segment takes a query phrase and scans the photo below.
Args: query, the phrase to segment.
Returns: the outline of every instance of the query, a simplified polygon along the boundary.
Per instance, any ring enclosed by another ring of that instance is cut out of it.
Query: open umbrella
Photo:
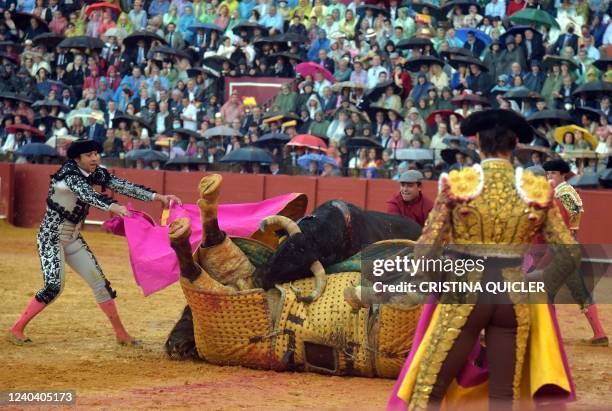
[[[220,77],[220,73],[219,72],[208,67],[204,66],[205,67],[196,67],[187,69],[187,74],[189,78],[194,78],[201,74],[202,75],[206,74],[207,75],[211,75],[218,78]]]
[[[198,22],[195,22],[195,23],[189,26],[188,29],[194,32],[197,32],[198,30],[211,31],[217,31],[218,33],[222,33],[226,30],[214,24]]]
[[[351,81],[342,81],[344,82],[340,82],[333,84],[332,89],[332,90],[336,92],[340,92],[343,88],[356,89],[361,89],[365,90],[367,89],[367,85],[363,83],[359,83]]]
[[[416,37],[411,37],[411,38],[400,40],[396,46],[396,48],[401,49],[423,49],[427,46],[433,47],[433,43],[428,38]]]
[[[65,146],[78,139],[79,138],[74,136],[68,135],[55,135],[48,139],[45,143],[47,145],[54,148]]]
[[[471,56],[464,56],[458,55],[460,56],[454,56],[450,58],[448,62],[453,68],[457,69],[461,65],[469,66],[473,64],[478,66],[484,72],[488,71],[488,67],[478,58]]]
[[[532,126],[536,127],[541,124],[546,122],[554,124],[568,124],[574,121],[573,120],[572,116],[565,110],[549,109],[539,111],[529,116],[527,120]]]
[[[445,4],[441,9],[446,16],[452,9],[453,11],[455,7],[460,7],[465,15],[467,14],[471,6],[476,6],[480,15],[482,12],[482,7],[478,3],[478,1],[474,0],[452,0],[454,1],[446,2]]]
[[[156,46],[158,47],[151,48],[147,54],[147,58],[154,59],[162,60],[165,58],[162,56],[180,58],[190,60],[190,61],[194,58],[187,52],[182,50],[178,50],[167,46]],[[159,55],[159,57],[155,55]]]
[[[151,124],[147,122],[141,117],[131,115],[123,113],[115,116],[112,121],[113,127],[117,128],[121,122],[126,122],[129,128],[135,121],[139,123],[150,131],[153,131],[153,128]]]
[[[387,88],[388,87],[393,87],[394,94],[401,94],[402,90],[395,82],[394,80],[387,80],[378,84],[374,87],[367,91],[366,95],[370,101],[377,101]]]
[[[283,145],[287,143],[291,140],[290,136],[284,133],[268,133],[263,135],[254,142],[254,146],[261,147],[274,146]]]
[[[467,103],[470,105],[479,105],[486,106],[490,105],[489,100],[484,97],[477,94],[464,94],[451,98],[451,104],[462,107],[463,103]]]
[[[543,67],[547,69],[551,69],[555,65],[561,65],[566,64],[570,70],[576,70],[578,67],[577,63],[570,59],[563,57],[555,55],[546,55],[542,62]]]
[[[297,43],[299,44],[308,42],[308,38],[304,36],[291,32],[286,33],[282,33],[274,35],[269,37],[273,42],[280,43]]]
[[[502,98],[507,99],[518,101],[529,100],[537,100],[541,98],[540,94],[536,92],[530,90],[525,87],[519,87],[509,91],[502,95]]]
[[[66,121],[67,125],[70,127],[72,126],[76,118],[81,118],[85,124],[92,117],[97,123],[102,124],[104,123],[104,115],[102,111],[94,110],[87,108],[84,109],[80,109],[72,110],[68,115]]]
[[[300,74],[303,77],[310,75],[314,77],[315,73],[319,72],[323,74],[324,78],[333,83],[335,80],[332,74],[327,69],[320,65],[316,63],[312,62],[306,62],[296,65],[296,72]]]
[[[268,32],[268,29],[264,26],[257,23],[252,22],[248,21],[243,21],[236,25],[232,30],[234,34],[239,36],[243,31],[246,32],[249,38],[252,37],[255,29],[258,29],[262,31],[265,36]]]
[[[578,87],[573,93],[574,96],[578,96],[584,93],[588,98],[596,98],[602,96],[610,96],[612,92],[612,83],[603,81],[594,81],[585,83]]]
[[[288,112],[283,113],[279,112],[269,112],[263,115],[263,123],[265,124],[279,121],[284,122],[292,120],[301,121],[301,119],[295,114]]]
[[[149,149],[138,149],[132,150],[127,152],[125,158],[131,161],[142,160],[147,162],[152,161],[157,161],[164,162],[168,160],[168,155],[160,151]]]
[[[441,157],[447,164],[452,165],[457,162],[456,155],[460,153],[467,157],[471,157],[474,161],[476,163],[480,162],[480,157],[476,151],[472,150],[466,148],[460,147],[458,148],[449,148],[441,150]]]
[[[612,69],[612,58],[608,57],[602,57],[594,62],[593,65],[594,66],[598,69],[603,72],[605,72],[611,69]]]
[[[29,132],[33,135],[35,135],[42,138],[45,138],[45,134],[37,128],[34,127],[26,124],[12,124],[14,125],[7,126],[6,129],[9,133],[24,132]]]
[[[33,101],[27,96],[22,94],[18,94],[10,92],[1,92],[0,95],[0,99],[6,100],[10,100],[16,102],[23,102],[27,104],[32,104]]]
[[[216,55],[214,56],[207,57],[202,60],[202,65],[207,66],[218,72],[221,72],[223,67],[223,63],[228,62],[231,68],[235,68],[236,64],[235,62],[222,56]]]
[[[411,148],[405,149],[398,149],[394,151],[393,160],[421,161],[433,161],[433,151],[428,149],[418,148],[419,149]]]
[[[472,143],[474,143],[474,141],[462,136],[449,136],[451,137],[446,137],[443,139],[443,143],[449,146],[455,145],[460,146],[466,147],[468,145]]]
[[[435,119],[436,115],[440,115],[445,121],[449,121],[448,120],[451,115],[455,115],[460,121],[463,120],[463,116],[451,110],[433,110],[428,116],[426,120],[427,124],[431,127],[431,126],[435,125]]]
[[[468,33],[473,32],[476,38],[484,42],[488,46],[493,42],[492,38],[481,30],[470,28],[457,28],[455,34],[456,32],[456,38],[464,42],[466,42],[468,38]]]
[[[346,141],[346,145],[348,149],[363,148],[371,148],[382,149],[381,143],[370,138],[364,137],[352,137]]]
[[[33,46],[37,47],[37,46],[41,45],[46,47],[47,49],[51,48],[55,48],[60,42],[64,40],[65,36],[51,32],[47,32],[49,33],[44,33],[37,36],[32,39]]]
[[[60,111],[66,112],[70,111],[70,107],[60,103],[59,101],[55,100],[48,100],[44,99],[46,100],[39,100],[33,103],[31,107],[34,108],[40,108],[45,107],[48,109],[55,107],[59,108]]]
[[[399,119],[404,120],[404,116],[399,112],[391,108],[387,108],[383,106],[375,104],[373,104],[368,108],[367,112],[370,119],[375,119],[376,113],[379,112],[384,112],[387,117],[389,112],[394,112]]]
[[[11,18],[15,24],[16,28],[23,30],[31,26],[31,19],[35,19],[38,23],[38,24],[44,31],[48,32],[49,30],[47,22],[40,17],[40,16],[29,13],[19,12],[11,14]]]
[[[587,141],[593,150],[597,147],[598,143],[596,138],[586,129],[575,125],[569,125],[556,128],[554,132],[554,138],[556,142],[560,144],[564,144],[564,135],[567,133],[572,133],[575,138],[576,133],[581,133],[584,140]]]
[[[287,146],[299,147],[303,147],[315,149],[320,150],[327,149],[327,145],[324,140],[318,137],[312,135],[306,134],[300,134],[292,138],[287,144]]]
[[[390,13],[387,9],[381,6],[369,4],[368,4],[360,6],[356,8],[357,15],[361,17],[365,15],[367,10],[371,10],[372,11],[374,16],[383,15],[389,17]]]
[[[273,158],[269,152],[263,149],[256,147],[246,147],[231,151],[223,157],[220,161],[228,163],[269,163],[273,162]]]
[[[308,153],[301,156],[297,159],[297,164],[304,169],[308,169],[311,162],[313,161],[317,162],[318,168],[320,170],[322,170],[324,164],[330,164],[337,168],[336,160],[323,154]]]
[[[10,61],[14,66],[17,66],[19,63],[18,59],[16,58],[12,55],[4,52],[0,52],[0,61],[4,59],[6,59]]]
[[[55,149],[44,143],[30,143],[22,146],[15,152],[17,155],[24,156],[49,156],[53,157],[58,156],[58,154]]]
[[[107,37],[115,37],[122,40],[128,36],[128,32],[125,29],[116,27],[112,27],[105,31],[104,36]]]
[[[580,121],[583,114],[588,118],[593,121],[599,121],[600,117],[605,115],[601,110],[589,107],[577,107],[571,111],[572,115],[579,121]]]
[[[522,144],[518,144],[516,149],[513,151],[513,155],[518,159],[520,163],[524,165],[530,162],[532,157],[532,153],[538,153],[542,156],[542,160],[545,161],[549,159],[557,157],[556,153],[552,152],[549,148],[545,147],[528,145]]]
[[[410,8],[417,13],[421,14],[425,14],[424,9],[428,9],[428,14],[438,19],[444,19],[445,16],[440,7],[428,3],[422,2],[424,3],[414,3],[410,4]]]
[[[499,41],[501,47],[505,47],[506,42],[506,38],[510,36],[515,36],[520,34],[525,38],[524,31],[531,30],[534,34],[534,38],[542,39],[542,33],[533,27],[529,25],[515,25],[508,30],[500,36]]]
[[[205,164],[209,163],[207,157],[201,157],[181,155],[176,155],[175,157],[165,163],[165,168],[169,168],[173,166],[194,165]]]
[[[121,10],[119,6],[111,3],[102,2],[99,2],[88,5],[85,10],[86,15],[88,16],[93,12],[97,10],[105,10],[107,9],[114,13],[117,17],[121,14]]]
[[[205,138],[209,138],[217,136],[241,136],[241,133],[239,131],[227,126],[217,126],[219,127],[214,127],[209,129],[205,131],[204,136]]]
[[[445,62],[439,58],[432,56],[419,56],[421,57],[412,58],[407,61],[404,66],[407,70],[414,72],[419,72],[422,65],[426,65],[424,66],[430,67],[433,65],[438,65],[441,67],[445,67]]]
[[[271,54],[269,57],[270,61],[277,61],[273,59],[277,59],[282,57],[286,59],[287,60],[296,60],[298,63],[304,61],[301,57],[296,54],[288,52],[284,51],[286,52],[280,52]]]
[[[152,42],[156,41],[162,44],[167,44],[166,40],[156,34],[156,33],[148,31],[136,31],[124,38],[123,43],[127,48],[137,47],[137,43],[142,40],[145,44],[145,47],[151,47]]]
[[[560,28],[560,27],[556,19],[546,11],[540,9],[530,8],[525,8],[513,14],[509,18],[511,22],[519,24],[534,24],[538,26],[547,25],[556,28]]]
[[[164,134],[170,136],[174,135],[175,133],[180,135],[184,138],[195,137],[196,139],[200,139],[204,137],[201,134],[196,131],[184,128],[173,128],[175,129],[170,129],[166,130]]]
[[[63,48],[80,49],[97,49],[101,50],[105,47],[105,43],[98,38],[87,36],[75,36],[66,38],[59,43],[58,46]]]
[[[439,52],[440,56],[446,59],[450,59],[455,57],[456,56],[462,56],[473,57],[473,55],[468,49],[461,47],[450,47],[446,50],[442,50]]]

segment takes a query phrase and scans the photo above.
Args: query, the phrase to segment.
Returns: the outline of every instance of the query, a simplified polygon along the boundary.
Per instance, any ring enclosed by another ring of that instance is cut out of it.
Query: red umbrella
[[[327,69],[320,65],[316,63],[312,62],[306,62],[296,65],[296,72],[305,77],[312,74],[313,78],[316,72],[321,72],[325,78],[329,81],[333,83],[335,81],[333,75]]]
[[[476,94],[466,94],[455,97],[451,99],[451,103],[458,106],[462,106],[464,102],[466,102],[471,105],[478,105],[489,106],[490,104],[488,100],[484,97]]]
[[[39,129],[29,125],[23,124],[16,124],[6,127],[6,130],[10,133],[14,133],[18,131],[28,131],[33,134],[44,138],[45,134],[39,130]]]
[[[463,120],[463,116],[450,110],[435,110],[430,113],[426,120],[427,124],[431,127],[435,124],[435,118],[436,114],[440,114],[442,116],[444,120],[448,121],[448,118],[452,115],[453,115],[457,116],[459,120]]]
[[[323,149],[327,149],[327,145],[324,140],[318,137],[312,135],[306,134],[300,134],[292,138],[287,144],[288,146],[301,147],[305,147],[319,150]]]
[[[95,3],[88,6],[87,7],[85,11],[86,14],[89,15],[94,11],[108,9],[115,13],[116,16],[118,16],[122,13],[120,7],[114,4],[109,3],[99,2],[100,3]]]

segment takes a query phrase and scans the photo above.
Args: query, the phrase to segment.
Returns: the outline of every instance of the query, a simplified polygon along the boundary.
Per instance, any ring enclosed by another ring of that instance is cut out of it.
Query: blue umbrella
[[[254,144],[255,146],[260,147],[264,147],[270,145],[281,145],[286,143],[290,141],[291,137],[284,133],[268,133],[261,136]]]
[[[132,150],[126,153],[125,159],[134,161],[136,160],[151,161],[168,161],[168,156],[164,153],[150,149],[135,149],[137,150]]]
[[[30,143],[22,146],[16,151],[16,154],[22,156],[58,156],[58,154],[54,148],[46,144],[42,143]]]
[[[471,143],[473,143],[473,141],[462,136],[454,136],[450,137],[447,137],[443,139],[443,143],[449,145],[449,146],[454,142],[455,142],[461,146],[466,146]]]
[[[231,151],[227,154],[219,161],[229,163],[269,163],[273,162],[273,158],[269,152],[263,149],[255,147],[246,147]]]
[[[194,32],[197,32],[197,30],[208,30],[217,31],[222,34],[225,30],[222,28],[214,24],[196,22],[195,24],[189,26],[188,29]]]
[[[333,158],[320,154],[309,153],[301,156],[297,160],[297,164],[304,169],[308,169],[311,162],[313,161],[317,162],[319,170],[322,170],[324,164],[332,164],[336,169],[337,167],[336,161]]]
[[[470,28],[460,28],[456,30],[456,36],[460,41],[466,42],[468,37],[468,32],[473,32],[476,38],[484,42],[488,46],[493,42],[492,38],[481,30]]]
[[[526,25],[517,25],[510,28],[510,29],[500,36],[499,41],[501,47],[505,49],[506,41],[507,37],[511,36],[515,36],[518,34],[524,35],[525,31],[529,29],[534,33],[534,38],[542,39],[542,33],[530,26]]]

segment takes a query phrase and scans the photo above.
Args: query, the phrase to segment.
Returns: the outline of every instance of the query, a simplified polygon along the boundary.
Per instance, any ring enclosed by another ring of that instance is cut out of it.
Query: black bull
[[[402,216],[393,215],[372,211],[365,211],[354,205],[336,200],[324,203],[314,210],[312,214],[298,221],[299,233],[293,233],[283,241],[265,265],[258,268],[254,274],[254,280],[257,286],[268,289],[279,283],[284,283],[312,276],[311,264],[317,260],[325,267],[341,262],[361,251],[365,247],[378,241],[390,239],[406,239],[415,240],[421,235],[421,225]],[[190,308],[186,307],[181,318],[170,333],[165,346],[167,354],[173,358],[184,359],[197,357]]]
[[[284,283],[311,276],[311,264],[318,260],[325,267],[341,262],[353,256],[369,245],[381,240],[394,239],[403,239],[416,240],[422,232],[419,224],[402,216],[394,215],[373,211],[365,211],[354,205],[336,200],[324,203],[314,210],[312,214],[296,222],[300,232],[291,235],[281,243],[265,265],[258,268],[254,275],[255,283],[265,289],[273,288],[274,284]]]

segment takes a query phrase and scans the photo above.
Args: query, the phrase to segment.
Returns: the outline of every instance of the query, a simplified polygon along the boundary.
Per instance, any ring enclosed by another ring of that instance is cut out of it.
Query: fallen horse
[[[222,181],[220,176],[212,175],[203,178],[199,185],[201,218],[204,233],[201,245],[192,255],[189,239],[191,231],[190,220],[185,218],[175,220],[171,225],[169,237],[179,262],[181,274],[180,282],[191,311],[186,310],[169,337],[166,347],[168,354],[188,352],[192,337],[199,357],[210,363],[222,365],[240,365],[259,369],[312,371],[338,375],[351,375],[396,378],[410,349],[421,307],[393,304],[354,308],[344,300],[345,289],[360,285],[360,272],[348,271],[327,275],[321,262],[317,260],[310,264],[314,277],[299,279],[290,283],[277,284],[271,289],[254,288],[263,281],[257,275],[275,253],[273,249],[253,239],[231,238],[219,229],[217,219],[217,202]],[[270,224],[277,223],[288,231],[289,239],[300,231],[298,225],[266,218]],[[190,315],[193,322],[193,335],[188,333]]]

